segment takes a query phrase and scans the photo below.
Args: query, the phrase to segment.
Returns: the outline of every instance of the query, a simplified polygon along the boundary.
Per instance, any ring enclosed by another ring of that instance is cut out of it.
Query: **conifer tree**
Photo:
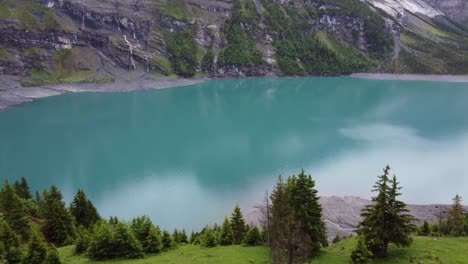
[[[412,242],[410,235],[415,229],[413,222],[415,219],[407,213],[410,211],[406,208],[406,204],[397,199],[401,195],[396,176],[389,180],[389,174],[390,168],[388,165],[384,170],[384,175],[378,176],[378,180],[374,186],[373,192],[378,192],[377,196],[372,198],[373,204],[365,207],[360,214],[363,220],[358,227],[358,234],[363,235],[369,250],[373,253],[374,257],[383,258],[387,256],[388,247],[389,243],[393,243],[398,246],[410,246]]]
[[[324,223],[322,215],[322,208],[319,202],[318,192],[315,188],[315,182],[310,175],[306,175],[303,169],[299,175],[290,177],[288,180],[288,189],[290,202],[296,222],[300,224],[300,226],[304,233],[308,235],[308,239],[311,244],[311,257],[319,252],[320,248],[327,245],[327,239],[325,223]]]
[[[67,209],[64,202],[62,201],[63,197],[61,193],[56,186],[52,186],[49,192],[44,191],[44,208],[43,213],[45,221],[45,232],[51,242],[58,245],[61,245],[68,241],[73,237],[74,239],[75,231],[71,215]]]
[[[34,264],[45,264],[43,263],[47,256],[47,252],[48,252],[47,246],[42,236],[34,232],[26,250],[26,254],[23,260],[23,263]]]
[[[78,226],[77,235],[75,241],[75,253],[80,254],[87,251],[88,248],[90,243],[91,237],[91,235],[89,231],[84,226],[80,226],[79,228]]]
[[[162,234],[162,250],[165,251],[169,250],[175,247],[175,243],[174,239],[171,235],[167,230],[164,230]]]
[[[193,231],[192,230],[190,237],[190,244],[195,244],[196,239],[197,241],[198,235],[198,234]]]
[[[12,229],[21,236],[23,240],[27,240],[29,237],[31,229],[27,217],[26,212],[26,208],[23,200],[16,193],[13,187],[6,180],[0,193],[0,210],[3,214],[3,217]]]
[[[426,236],[430,235],[431,231],[431,229],[428,222],[426,221],[424,221],[424,222],[420,229],[420,235],[425,236]]]
[[[77,226],[82,225],[87,228],[91,227],[94,224],[100,219],[100,217],[96,209],[92,203],[87,197],[83,190],[79,189],[72,202],[70,206],[70,211],[73,217],[75,218]]]
[[[183,229],[180,233],[179,231],[179,235],[180,243],[185,244],[189,243],[188,242],[188,239],[187,234],[185,229]]]
[[[215,232],[212,228],[208,227],[207,229],[206,227],[204,234],[203,233],[202,246],[205,247],[209,248],[213,247],[216,247],[217,245],[216,237]]]
[[[234,244],[241,244],[245,234],[246,226],[242,213],[240,209],[239,205],[236,205],[232,214],[231,219],[231,227],[234,237]]]
[[[7,264],[16,264],[21,263],[21,261],[20,238],[3,219],[0,219],[0,243],[1,247],[0,254],[0,260],[4,260]]]
[[[338,233],[337,233],[333,240],[332,241],[333,244],[335,244],[341,241],[342,239]]]
[[[351,256],[351,263],[356,264],[366,264],[370,262],[372,257],[372,253],[368,250],[365,244],[365,240],[362,236],[358,236],[357,240],[357,244],[354,250],[352,251]]]
[[[101,260],[110,259],[114,258],[115,253],[113,247],[113,235],[112,226],[106,221],[100,221],[93,226],[92,236],[90,238],[89,244],[87,250],[87,254],[91,260]]]
[[[26,179],[23,176],[20,181],[21,182],[15,181],[14,186],[16,192],[18,196],[26,200],[28,200],[32,198],[32,197],[29,186]]]
[[[123,223],[118,223],[114,228],[114,233],[112,245],[113,251],[116,253],[114,254],[115,258],[126,258],[135,259],[144,257],[144,252],[142,247],[138,240],[137,240],[128,226]]]
[[[220,231],[220,244],[224,246],[233,244],[234,236],[232,231],[231,224],[228,218],[226,216]]]
[[[462,201],[462,197],[457,194],[453,199],[453,203],[452,207],[448,210],[448,217],[447,222],[450,234],[450,235],[455,236],[460,236],[465,235],[464,225],[465,223],[464,209],[461,203]]]
[[[243,243],[246,246],[256,246],[261,244],[261,239],[260,232],[257,226],[252,226],[254,227],[250,228],[244,238]]]
[[[137,217],[133,219],[130,226],[135,236],[139,241],[143,247],[144,248],[148,247],[147,246],[146,242],[151,228],[154,228],[153,224],[149,217],[145,215],[146,216]]]
[[[162,247],[163,247],[161,239],[161,235],[158,229],[154,228],[154,226],[152,226],[149,231],[146,239],[145,248],[145,253],[150,253],[150,254],[154,253],[158,253],[162,251]]]
[[[60,261],[59,255],[57,250],[53,245],[48,251],[47,256],[43,264],[61,264],[61,259]]]
[[[180,241],[180,235],[178,230],[176,229],[175,228],[173,233],[172,236],[173,237],[175,242],[178,244],[182,243]]]

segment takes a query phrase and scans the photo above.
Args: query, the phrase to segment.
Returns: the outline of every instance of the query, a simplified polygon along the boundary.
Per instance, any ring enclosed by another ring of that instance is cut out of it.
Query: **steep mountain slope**
[[[67,82],[108,82],[123,69],[152,72],[157,74],[190,77],[199,74],[221,77],[228,76],[241,76],[328,74],[343,74],[362,71],[468,74],[468,11],[466,1],[460,0],[437,1],[433,0],[372,0],[368,2],[357,0],[130,0],[0,0],[0,74],[18,75],[29,77],[28,85]]]

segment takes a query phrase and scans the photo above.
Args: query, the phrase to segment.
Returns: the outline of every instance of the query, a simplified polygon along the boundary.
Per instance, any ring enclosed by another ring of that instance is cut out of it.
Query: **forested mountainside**
[[[331,75],[365,71],[372,72],[446,74],[468,74],[468,3],[463,0],[288,0],[61,0],[0,0],[0,74],[28,76],[33,77],[30,85],[72,81],[105,81],[113,78],[116,69],[139,70],[169,76],[176,75],[186,77],[200,75],[218,77],[235,77],[277,75]]]

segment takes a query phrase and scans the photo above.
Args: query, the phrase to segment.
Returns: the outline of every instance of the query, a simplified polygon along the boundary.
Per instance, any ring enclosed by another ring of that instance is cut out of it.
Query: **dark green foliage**
[[[299,175],[290,177],[287,182],[290,202],[296,220],[300,225],[304,233],[309,237],[311,244],[311,253],[315,255],[320,249],[322,247],[327,245],[326,227],[322,217],[322,208],[319,202],[318,192],[315,188],[315,182],[310,175],[306,175],[303,170]]]
[[[75,219],[77,226],[81,225],[87,228],[91,227],[94,224],[100,219],[100,217],[96,209],[92,203],[87,197],[83,190],[79,189],[72,202],[70,206],[70,211],[72,215]]]
[[[118,223],[114,226],[110,226],[106,221],[100,221],[94,226],[92,235],[88,250],[88,256],[94,260],[101,260],[121,258],[127,258],[132,259],[144,257],[143,248],[133,234],[129,227],[122,223]]]
[[[356,247],[351,253],[351,263],[356,264],[365,264],[370,262],[372,257],[372,253],[368,250],[365,244],[365,239],[361,236],[360,235],[357,239],[357,243]]]
[[[3,219],[0,219],[0,260],[4,260],[7,264],[13,264],[20,263],[21,261],[20,238]]]
[[[162,244],[160,231],[152,226],[149,231],[148,235],[146,239],[145,246],[144,251],[145,249],[145,253],[150,253],[150,254],[154,253],[158,253],[162,251],[163,244],[162,246]]]
[[[70,241],[75,235],[75,231],[71,215],[67,209],[64,202],[62,201],[63,197],[61,193],[56,186],[52,186],[48,192],[44,191],[43,197],[44,201],[41,210],[43,216],[45,221],[45,225],[44,229],[45,233],[51,242],[57,245],[63,245],[66,241]]]
[[[175,33],[166,32],[165,36],[166,44],[166,49],[171,55],[170,59],[175,73],[181,76],[186,77],[193,77],[196,73],[196,67],[198,63],[196,58],[197,50],[197,45],[193,37],[191,32],[187,31],[183,32],[173,32]]]
[[[201,62],[202,70],[207,71],[213,71],[214,69],[214,64],[215,54],[213,44],[207,51],[205,55],[203,57]]]
[[[178,243],[185,244],[186,244],[188,243],[188,239],[185,229],[184,229],[180,232],[179,233]]]
[[[77,235],[75,241],[75,246],[76,244],[75,251],[78,255],[79,254],[86,252],[89,246],[91,238],[91,234],[90,233],[87,229],[82,226],[79,226],[77,230]]]
[[[234,237],[230,222],[228,218],[226,216],[220,231],[220,245],[226,246],[227,245],[232,245],[234,241]]]
[[[426,236],[430,235],[431,234],[431,230],[428,222],[426,221],[425,220],[422,226],[421,226],[419,231],[419,235]]]
[[[261,64],[263,61],[263,56],[260,51],[256,48],[256,36],[260,19],[260,17],[252,0],[234,0],[231,18],[226,22],[225,29],[225,33],[228,46],[223,51],[223,56],[222,60],[218,61],[219,64],[239,66],[253,66]]]
[[[256,246],[261,245],[262,241],[260,234],[260,232],[257,226],[253,226],[253,227],[249,229],[249,230],[246,234],[243,241],[243,245],[248,246]]]
[[[3,185],[2,189],[0,193],[0,210],[3,214],[3,217],[10,227],[26,241],[29,237],[31,229],[26,213],[26,208],[24,202],[16,193],[13,187],[6,180]]]
[[[465,222],[464,209],[462,203],[461,205],[462,197],[457,194],[453,199],[453,203],[452,207],[448,210],[448,216],[447,223],[449,231],[449,234],[453,236],[461,236],[466,235],[465,232]]]
[[[358,71],[365,71],[368,67],[368,60],[364,57],[355,49],[342,43],[342,41],[331,35],[323,34],[328,42],[336,46],[334,49],[323,43],[324,41],[319,38],[308,23],[310,19],[310,14],[300,12],[295,8],[272,1],[262,0],[267,28],[274,41],[272,45],[276,48],[278,65],[284,74],[291,75],[301,75],[306,73],[313,74],[323,74],[346,73]]]
[[[118,218],[114,216],[115,217],[111,216],[108,221],[109,225],[114,226],[118,224],[119,222]]]
[[[130,226],[133,233],[143,247],[144,248],[148,247],[147,246],[146,242],[151,229],[153,228],[154,229],[153,223],[152,222],[148,216],[142,216],[133,219]]]
[[[246,225],[241,211],[239,206],[237,205],[236,205],[233,212],[230,220],[231,224],[231,228],[233,233],[233,240],[234,244],[241,244],[243,240],[246,230]]]
[[[379,176],[373,191],[378,192],[377,196],[372,198],[373,204],[365,207],[360,214],[363,220],[359,225],[357,232],[364,237],[368,249],[373,253],[374,257],[386,257],[389,243],[393,243],[398,246],[406,247],[411,245],[412,241],[410,234],[417,229],[412,222],[416,219],[407,213],[410,211],[406,208],[406,204],[398,200],[400,188],[395,176],[389,180],[389,174],[390,168],[388,165],[384,170],[384,174]]]
[[[333,244],[335,244],[341,241],[342,239],[339,234],[336,234],[336,235],[332,241]]]
[[[23,176],[20,181],[21,182],[15,181],[14,186],[16,192],[18,196],[26,200],[31,199],[32,197],[29,186],[26,179]]]
[[[272,255],[272,259],[274,263],[292,263],[304,261],[318,254],[319,249],[327,245],[325,225],[322,218],[322,209],[318,201],[317,191],[315,189],[315,183],[310,176],[302,172],[297,176],[290,176],[286,183],[279,177],[276,185],[270,197],[272,202],[270,213],[270,244]]]
[[[45,264],[43,263],[47,256],[47,250],[48,252],[47,246],[41,234],[33,233],[33,234],[26,250],[26,252],[25,256],[23,260],[23,263],[34,264]]]
[[[210,247],[215,247],[218,245],[215,232],[212,228],[208,227],[207,227],[203,235],[202,244],[203,247],[212,248]]]
[[[165,251],[172,249],[176,247],[176,244],[173,237],[171,235],[167,230],[164,230],[162,234],[162,250]]]
[[[189,244],[197,244],[195,243],[199,242],[199,236],[200,236],[199,234],[194,232],[195,231],[192,231],[189,242],[191,243]]]
[[[43,264],[61,264],[61,263],[58,252],[56,248],[52,246],[48,251],[47,256]]]

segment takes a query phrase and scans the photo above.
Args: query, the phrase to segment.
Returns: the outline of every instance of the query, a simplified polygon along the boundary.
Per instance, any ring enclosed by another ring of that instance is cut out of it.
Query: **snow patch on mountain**
[[[370,0],[370,3],[374,6],[382,10],[393,17],[398,19],[405,16],[405,10],[415,14],[422,14],[430,17],[434,17],[440,15],[444,15],[444,13],[438,9],[434,8],[424,1],[422,0]]]

